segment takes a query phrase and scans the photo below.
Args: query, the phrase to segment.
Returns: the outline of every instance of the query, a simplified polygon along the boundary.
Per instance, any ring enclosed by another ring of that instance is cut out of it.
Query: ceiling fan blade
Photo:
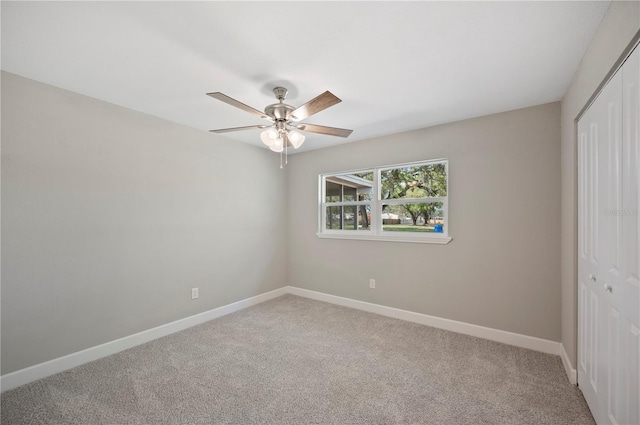
[[[247,126],[231,128],[208,130],[211,132],[217,133],[221,133],[237,131],[253,129],[261,129],[266,128],[271,126],[267,125],[253,125],[251,126]]]
[[[325,92],[296,109],[289,114],[289,118],[293,121],[300,121],[308,117],[334,105],[342,101],[329,91],[325,91]]]
[[[348,137],[354,130],[324,126],[311,124],[302,123],[295,126],[297,129],[305,131],[323,134],[341,137]]]
[[[271,119],[264,112],[260,111],[249,106],[230,97],[219,92],[215,92],[211,93],[207,93],[207,95],[221,101],[250,113],[264,119]]]

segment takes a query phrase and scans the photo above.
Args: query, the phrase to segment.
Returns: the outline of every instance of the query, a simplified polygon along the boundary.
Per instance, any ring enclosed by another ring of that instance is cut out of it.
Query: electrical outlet
[[[375,287],[375,279],[370,279],[369,284],[371,289],[374,289]]]
[[[191,291],[191,298],[193,299],[197,299],[199,296],[199,289],[197,288],[192,288]]]

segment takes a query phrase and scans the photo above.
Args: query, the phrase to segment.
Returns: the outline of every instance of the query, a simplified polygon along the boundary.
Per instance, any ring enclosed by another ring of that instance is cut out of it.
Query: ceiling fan
[[[207,93],[207,95],[264,119],[272,122],[266,125],[257,125],[211,130],[211,132],[220,133],[254,129],[267,129],[261,133],[261,139],[272,151],[280,153],[290,146],[297,150],[304,142],[305,136],[295,130],[298,130],[347,138],[353,130],[297,122],[341,102],[341,100],[327,90],[325,92],[297,108],[284,103],[288,90],[283,87],[276,87],[272,90],[279,102],[266,106],[264,113],[219,92]]]

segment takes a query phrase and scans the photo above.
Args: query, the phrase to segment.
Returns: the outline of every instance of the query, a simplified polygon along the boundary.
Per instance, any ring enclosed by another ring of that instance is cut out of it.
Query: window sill
[[[432,235],[426,236],[422,235],[418,236],[396,235],[368,235],[348,233],[347,234],[327,233],[316,233],[317,238],[336,239],[365,240],[371,241],[394,242],[416,243],[431,244],[448,244],[452,239],[451,237],[444,235]]]

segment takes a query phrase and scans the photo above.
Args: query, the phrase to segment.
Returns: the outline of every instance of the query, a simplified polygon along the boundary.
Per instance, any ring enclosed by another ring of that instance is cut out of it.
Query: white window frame
[[[445,158],[413,162],[322,174],[319,175],[318,196],[318,226],[317,237],[331,239],[346,239],[418,243],[447,244],[453,239],[449,234],[449,225],[448,214],[449,210],[448,199],[450,191],[449,184],[449,161]],[[391,199],[381,200],[382,191],[380,177],[382,171],[399,168],[428,165],[444,163],[447,181],[447,197],[441,197]],[[443,233],[407,232],[382,231],[382,205],[412,204],[413,203],[443,203]],[[325,198],[326,188],[325,179],[346,174],[362,173],[373,172],[373,195],[371,201],[354,201],[326,202]],[[326,229],[326,211],[327,207],[350,206],[359,206],[361,205],[370,205],[371,213],[370,230],[340,230]]]

